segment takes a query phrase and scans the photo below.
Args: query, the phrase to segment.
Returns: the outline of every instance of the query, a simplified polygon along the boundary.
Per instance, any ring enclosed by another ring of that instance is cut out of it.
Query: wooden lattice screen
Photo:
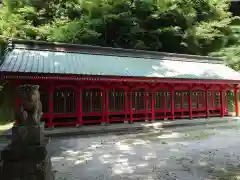
[[[100,89],[94,88],[90,89],[83,90],[82,96],[82,100],[83,112],[102,112],[104,108],[103,105],[103,93]]]
[[[59,88],[54,91],[54,103],[53,101],[54,109],[54,113],[72,113],[76,112],[76,92],[71,88]]]
[[[145,110],[145,89],[143,88],[138,88],[140,89],[136,89],[132,91],[132,99],[133,105],[132,103],[133,111],[141,110]]]
[[[109,111],[112,112],[124,112],[125,108],[124,110],[125,104],[124,106],[125,102],[125,98],[124,93],[125,95],[124,89],[116,89],[112,90],[108,92],[109,104]]]

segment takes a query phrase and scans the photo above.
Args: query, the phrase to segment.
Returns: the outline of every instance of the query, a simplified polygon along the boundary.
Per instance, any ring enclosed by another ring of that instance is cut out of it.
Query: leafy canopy
[[[229,0],[5,0],[0,12],[0,40],[3,42],[10,37],[39,40],[55,41],[71,43],[87,44],[116,47],[139,49],[163,51],[168,52],[197,54],[202,55],[206,55],[212,52],[216,52],[230,43],[234,29],[230,25],[233,19],[228,11],[229,7]],[[228,51],[227,49],[222,51]]]

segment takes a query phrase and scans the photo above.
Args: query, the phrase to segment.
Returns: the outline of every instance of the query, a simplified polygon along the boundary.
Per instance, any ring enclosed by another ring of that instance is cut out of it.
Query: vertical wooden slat
[[[15,114],[16,112],[15,116],[16,120],[15,118],[15,124],[17,125],[19,121],[18,117],[19,119],[18,113],[19,115],[19,108],[21,103],[19,95],[19,90],[18,89],[20,85],[21,84],[19,80],[16,80],[15,82],[16,90],[15,94],[16,93],[15,95],[16,97],[15,108]]]
[[[49,121],[48,125],[51,129],[53,126],[53,120],[54,106],[54,96],[53,98],[54,94],[54,88],[52,84],[50,84],[48,89],[49,95]]]
[[[193,118],[192,111],[192,90],[190,87],[188,95],[188,102],[189,114],[189,118],[192,119]]]
[[[127,119],[128,107],[128,96],[127,92],[128,94],[128,89],[124,89],[124,109],[125,115],[125,119]]]
[[[109,95],[109,92],[108,94],[109,90],[108,89],[104,89],[103,96],[103,103],[105,100],[105,102],[103,105],[104,106],[104,105],[105,103],[105,106],[104,109],[105,107],[105,119],[106,117],[105,122],[108,123],[109,123],[109,114],[108,116],[109,112],[109,97],[108,99]]]
[[[225,104],[224,101],[224,92],[226,92],[222,89],[221,88],[220,95],[220,101],[221,113],[221,117],[224,117],[224,107],[225,109],[224,104]]]
[[[173,121],[175,118],[175,113],[174,100],[175,95],[174,90],[175,89],[171,88],[171,117]]]
[[[130,119],[130,123],[133,123],[133,111],[132,113],[133,109],[133,101],[132,97],[133,99],[132,95],[133,93],[132,88],[130,88],[129,95],[129,105]]]
[[[77,122],[78,120],[77,124],[80,126],[82,126],[82,114],[83,110],[82,105],[82,88],[79,88],[76,96],[77,100]]]
[[[209,93],[207,88],[205,88],[205,105],[206,115],[207,119],[209,116],[209,103],[208,105],[209,100],[208,102],[208,96],[209,98],[208,93]]]
[[[151,93],[152,94],[151,98],[152,96],[151,101],[151,107],[152,121],[156,120],[155,119],[155,92],[153,89]]]
[[[239,107],[238,102],[239,98],[238,89],[236,86],[234,89],[234,98],[235,106],[235,110],[236,116],[239,116]]]

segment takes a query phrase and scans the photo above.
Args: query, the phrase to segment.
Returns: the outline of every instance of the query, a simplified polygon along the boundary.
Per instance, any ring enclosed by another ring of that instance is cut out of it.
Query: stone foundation
[[[28,127],[21,126],[13,127],[12,132],[13,133],[12,138],[12,143],[3,149],[1,153],[0,174],[0,179],[3,180],[55,180],[52,170],[52,166],[50,158],[47,151],[46,147],[49,141],[44,138],[43,127],[37,126],[26,126]]]

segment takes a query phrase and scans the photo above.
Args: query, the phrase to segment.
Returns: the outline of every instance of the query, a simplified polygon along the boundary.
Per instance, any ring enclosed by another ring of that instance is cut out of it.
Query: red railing
[[[140,85],[118,85],[114,84],[90,85],[77,84],[73,85],[52,85],[38,83],[40,86],[41,99],[43,106],[43,119],[48,127],[71,125],[79,125],[92,124],[107,123],[122,122],[126,121],[130,122],[147,120],[149,121],[153,120],[187,118],[191,119],[195,117],[224,116],[228,114],[226,90],[219,86],[212,88],[201,86],[172,86],[164,84],[164,85],[159,84],[150,86],[148,84]],[[18,104],[16,107],[21,103],[17,97],[16,103]],[[19,81],[17,85],[21,84]]]

